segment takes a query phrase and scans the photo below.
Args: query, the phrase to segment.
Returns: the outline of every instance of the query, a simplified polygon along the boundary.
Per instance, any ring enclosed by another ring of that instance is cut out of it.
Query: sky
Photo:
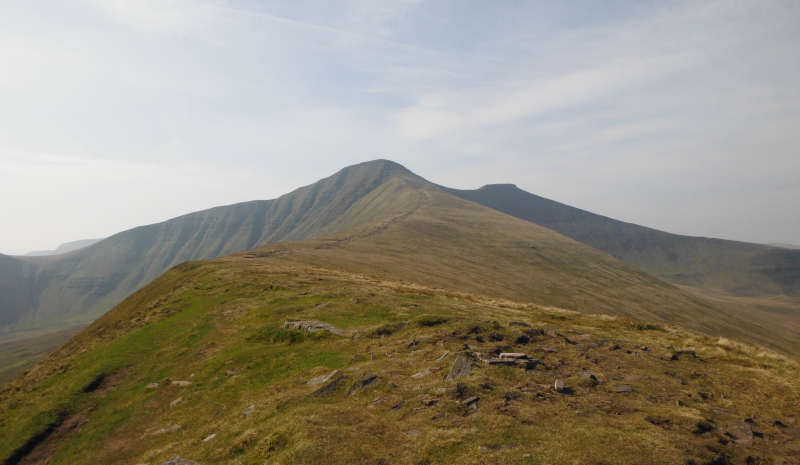
[[[323,1],[187,0],[5,0],[0,7],[0,251],[12,255],[51,248],[72,240],[106,237],[120,231],[215,206],[279,196],[356,163],[381,158],[395,160],[431,182],[470,190],[490,183],[512,183],[529,192],[610,217],[675,233],[766,243],[800,244],[800,1],[621,1],[327,0]]]

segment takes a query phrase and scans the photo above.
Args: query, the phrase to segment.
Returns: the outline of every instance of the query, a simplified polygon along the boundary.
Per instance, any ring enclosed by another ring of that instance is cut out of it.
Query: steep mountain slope
[[[0,339],[8,340],[62,329],[66,326],[85,324],[100,316],[133,292],[177,264],[190,260],[212,258],[283,240],[299,240],[322,236],[405,211],[409,200],[401,194],[394,195],[399,175],[409,179],[416,177],[398,164],[382,160],[349,167],[330,177],[274,200],[249,202],[211,209],[183,216],[161,223],[135,228],[115,235],[87,248],[60,256],[0,258],[0,271],[4,277],[0,290]]]
[[[503,300],[316,267],[275,265],[270,258],[241,257],[181,264],[129,298],[24,375],[0,389],[0,458],[3,464],[162,464],[178,455],[203,464],[287,463],[442,464],[515,463],[551,464],[576,463],[679,465],[791,463],[800,446],[797,392],[800,387],[800,367],[797,362],[721,340],[693,336],[662,326],[606,317],[594,317],[528,303]],[[318,320],[340,328],[312,333],[285,327],[287,320]],[[518,353],[528,359],[499,358],[499,353]]]
[[[531,194],[509,184],[486,185],[476,190],[442,189],[454,195],[545,227],[578,241],[598,249],[672,283],[693,286],[737,296],[758,297],[781,295],[800,297],[800,250],[792,250],[764,245],[717,239],[676,235],[601,216]]]

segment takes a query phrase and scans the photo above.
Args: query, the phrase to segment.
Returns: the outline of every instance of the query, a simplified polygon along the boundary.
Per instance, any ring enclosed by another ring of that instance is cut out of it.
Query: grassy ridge
[[[203,463],[587,463],[630,464],[740,463],[788,456],[796,444],[774,420],[794,425],[800,369],[795,362],[735,344],[680,332],[668,327],[606,317],[583,316],[572,312],[327,269],[270,265],[267,260],[185,263],[134,295],[0,392],[0,459],[61,418],[63,424],[81,424],[47,445],[52,464],[161,463],[177,453]],[[533,371],[476,362],[469,376],[449,382],[442,378],[458,354],[470,357],[495,351],[524,351],[544,363]],[[284,320],[317,319],[344,328],[345,336],[282,330]],[[329,396],[314,396],[307,380],[335,369],[348,377],[341,387]],[[749,445],[732,442],[726,433],[730,425],[752,416],[758,436]],[[347,397],[346,391],[365,371],[376,374],[383,382]],[[558,335],[525,334],[530,329],[508,323],[521,320],[537,328],[553,328]],[[679,350],[694,350],[699,358],[670,359]],[[554,379],[563,379],[568,389],[567,394],[551,391]],[[632,385],[632,393],[616,393],[618,384]],[[480,397],[474,409],[463,404],[467,397]],[[597,376],[597,381],[579,376],[584,368]],[[167,379],[192,382],[186,386],[172,385]],[[432,374],[411,377],[427,369]]]

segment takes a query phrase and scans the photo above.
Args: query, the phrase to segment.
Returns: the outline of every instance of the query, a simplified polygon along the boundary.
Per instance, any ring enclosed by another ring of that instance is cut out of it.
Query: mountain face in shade
[[[800,296],[800,250],[791,250],[765,245],[710,238],[682,236],[612,219],[563,204],[526,192],[511,184],[495,184],[472,190],[442,189],[456,196],[540,225],[595,248],[670,282],[724,292],[735,296],[756,297],[779,295]]]
[[[33,251],[23,255],[25,256],[45,256],[63,254],[84,248],[99,242],[104,239],[86,239],[82,240],[74,241],[62,244],[54,250]]]

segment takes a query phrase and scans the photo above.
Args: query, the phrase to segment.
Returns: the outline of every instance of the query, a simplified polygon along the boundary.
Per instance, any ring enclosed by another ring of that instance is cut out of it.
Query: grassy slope
[[[738,315],[733,308],[725,309],[702,300],[615,258],[542,227],[451,196],[430,184],[415,188],[421,205],[411,214],[388,224],[367,225],[360,229],[306,242],[270,245],[251,253],[267,255],[270,260],[287,263],[309,263],[327,267],[332,266],[462,291],[479,293],[517,300],[533,301],[589,313],[601,313],[669,323],[707,334],[725,336],[777,349],[790,354],[800,354],[800,338],[793,327],[768,326],[757,320]]]
[[[796,428],[800,410],[795,393],[800,389],[800,366],[795,362],[724,341],[688,335],[668,328],[605,317],[582,316],[562,310],[442,290],[334,270],[274,265],[267,259],[242,259],[183,264],[141,290],[27,373],[0,390],[0,460],[62,415],[76,428],[59,432],[59,440],[47,445],[52,464],[143,463],[160,464],[177,453],[207,464],[294,463],[523,463],[686,464],[765,463],[795,454],[800,446]],[[534,371],[477,363],[468,377],[455,381],[442,380],[455,355],[498,350],[526,352],[545,363]],[[345,328],[347,336],[313,335],[279,329],[286,319],[319,319]],[[316,398],[308,379],[337,368],[349,378],[335,394]],[[758,436],[751,445],[733,444],[725,434],[730,424],[752,416]],[[348,398],[344,392],[362,372],[379,374],[383,383]],[[516,341],[527,328],[508,324],[518,320],[558,330],[559,336],[535,336],[529,342]],[[695,350],[700,359],[670,360],[670,354],[682,349]],[[571,394],[558,394],[549,389],[555,379],[563,379]],[[605,339],[621,345],[621,350],[588,346]],[[598,384],[577,376],[585,367],[599,378]],[[466,409],[461,400],[478,395],[477,410]],[[573,346],[564,338],[587,333],[590,338]],[[108,375],[94,392],[84,392],[100,374]],[[634,393],[616,394],[617,384],[633,385]],[[192,381],[187,387],[171,385],[164,379]],[[161,434],[151,433],[176,424],[181,429]],[[490,333],[503,334],[504,341],[491,342]],[[421,378],[409,377],[425,369],[433,373]],[[254,414],[244,417],[243,410],[253,404]],[[429,407],[422,400],[439,399]],[[780,419],[788,428],[772,425]],[[159,381],[158,389],[144,388]]]
[[[672,283],[698,287],[735,296],[752,297],[765,297],[777,295],[800,297],[800,251],[743,242],[676,235],[604,217],[531,194],[511,185],[489,185],[476,190],[444,189],[449,193],[548,228],[598,249]]]
[[[82,250],[53,257],[0,257],[0,324],[0,338],[8,340],[60,330],[64,327],[89,323],[132,293],[178,263],[244,251],[263,244],[285,240],[298,240],[322,236],[392,215],[407,208],[402,197],[396,198],[386,195],[387,181],[400,174],[413,177],[404,167],[388,161],[376,161],[349,167],[330,177],[274,200],[247,202],[194,213],[161,223],[136,228],[120,233]],[[367,201],[375,196],[376,189],[383,193],[380,205],[369,205]]]

